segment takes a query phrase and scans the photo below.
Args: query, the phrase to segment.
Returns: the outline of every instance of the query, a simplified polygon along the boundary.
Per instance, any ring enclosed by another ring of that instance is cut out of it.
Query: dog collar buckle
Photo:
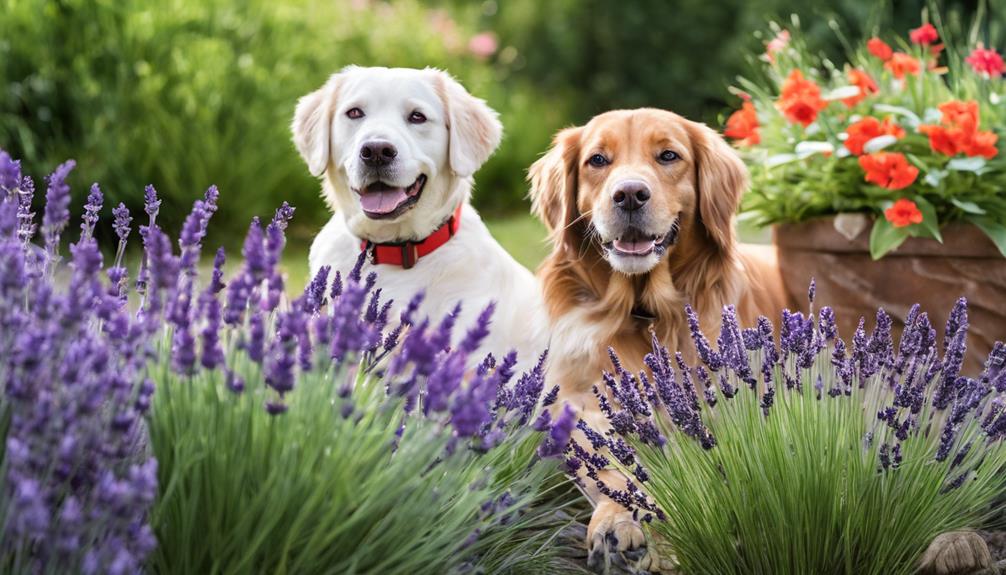
[[[406,241],[401,244],[402,269],[411,269],[415,264],[418,259],[418,250],[416,244],[410,241]]]

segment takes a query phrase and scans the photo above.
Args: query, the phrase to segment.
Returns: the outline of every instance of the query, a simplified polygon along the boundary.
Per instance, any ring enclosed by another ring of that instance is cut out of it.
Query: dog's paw
[[[991,555],[985,541],[976,533],[972,531],[954,531],[941,534],[933,540],[920,561],[919,572],[925,575],[956,575],[969,573],[990,567],[992,563]]]
[[[647,544],[647,539],[639,523],[633,519],[632,514],[619,505],[611,501],[601,501],[594,510],[587,531],[588,567],[598,573],[670,573],[671,566],[662,561],[653,547]]]

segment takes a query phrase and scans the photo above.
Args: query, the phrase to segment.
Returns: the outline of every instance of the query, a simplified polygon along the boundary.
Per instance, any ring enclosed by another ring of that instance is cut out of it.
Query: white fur
[[[514,348],[518,351],[521,368],[530,365],[547,345],[546,321],[537,280],[496,242],[469,202],[473,174],[497,147],[502,131],[495,112],[442,71],[350,67],[331,77],[324,87],[300,100],[293,124],[294,141],[313,174],[323,176],[324,197],[336,213],[315,239],[310,250],[309,265],[312,276],[325,264],[345,274],[358,260],[361,238],[380,243],[424,238],[449,218],[459,203],[464,203],[460,228],[456,236],[408,269],[393,265],[366,264],[365,271],[376,270],[383,297],[393,299],[398,310],[419,290],[427,294],[421,312],[437,321],[461,301],[460,335],[491,300],[497,303],[489,338],[482,348],[499,356]],[[360,164],[358,151],[362,142],[376,138],[391,142],[399,150],[391,185],[407,186],[423,173],[428,179],[420,198],[412,209],[391,220],[372,220],[362,210],[355,190],[367,184],[365,168]],[[428,118],[425,124],[411,125],[406,119],[416,109]],[[346,117],[346,110],[359,107],[366,116],[355,120]]]

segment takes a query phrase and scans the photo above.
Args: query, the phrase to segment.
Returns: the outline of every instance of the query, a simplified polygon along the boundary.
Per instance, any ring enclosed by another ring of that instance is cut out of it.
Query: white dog
[[[536,279],[496,242],[469,202],[474,172],[488,159],[500,142],[502,129],[496,113],[444,72],[435,69],[365,68],[351,66],[333,75],[323,87],[299,100],[292,127],[294,141],[312,175],[323,177],[323,197],[336,213],[315,239],[310,251],[309,263],[312,276],[325,264],[345,274],[356,262],[362,250],[366,250],[384,297],[393,299],[397,307],[404,306],[418,290],[427,293],[421,312],[437,321],[460,301],[463,305],[458,327],[466,329],[490,301],[498,303],[489,336],[482,349],[498,356],[516,348],[521,366],[527,366],[548,345]]]

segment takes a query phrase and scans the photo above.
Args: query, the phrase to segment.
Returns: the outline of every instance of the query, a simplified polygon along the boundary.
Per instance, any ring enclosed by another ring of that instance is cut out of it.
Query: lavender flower
[[[159,198],[153,185],[147,185],[145,188],[145,211],[149,217],[149,225],[153,226],[161,204],[161,200]]]
[[[99,218],[99,213],[103,204],[103,195],[98,184],[94,183],[91,187],[84,209],[81,226],[81,239],[91,238],[96,224]]]
[[[571,434],[576,425],[578,418],[576,411],[568,404],[564,404],[561,410],[551,425],[548,436],[538,448],[538,455],[543,458],[554,457],[560,456],[565,450],[570,441]]]
[[[712,349],[704,334],[702,333],[697,314],[690,305],[686,305],[685,310],[690,333],[698,354],[701,359],[708,367],[712,371],[718,371],[723,364],[723,361],[720,355]]]
[[[45,241],[46,250],[50,257],[55,257],[58,252],[58,248],[60,235],[67,225],[69,220],[70,187],[66,183],[66,179],[76,164],[72,159],[58,166],[48,178],[48,187],[46,195],[46,205],[42,222],[42,230]]]
[[[14,160],[6,151],[0,150],[0,190],[5,191],[4,197],[15,192],[19,187],[21,183],[21,169],[20,160]]]

